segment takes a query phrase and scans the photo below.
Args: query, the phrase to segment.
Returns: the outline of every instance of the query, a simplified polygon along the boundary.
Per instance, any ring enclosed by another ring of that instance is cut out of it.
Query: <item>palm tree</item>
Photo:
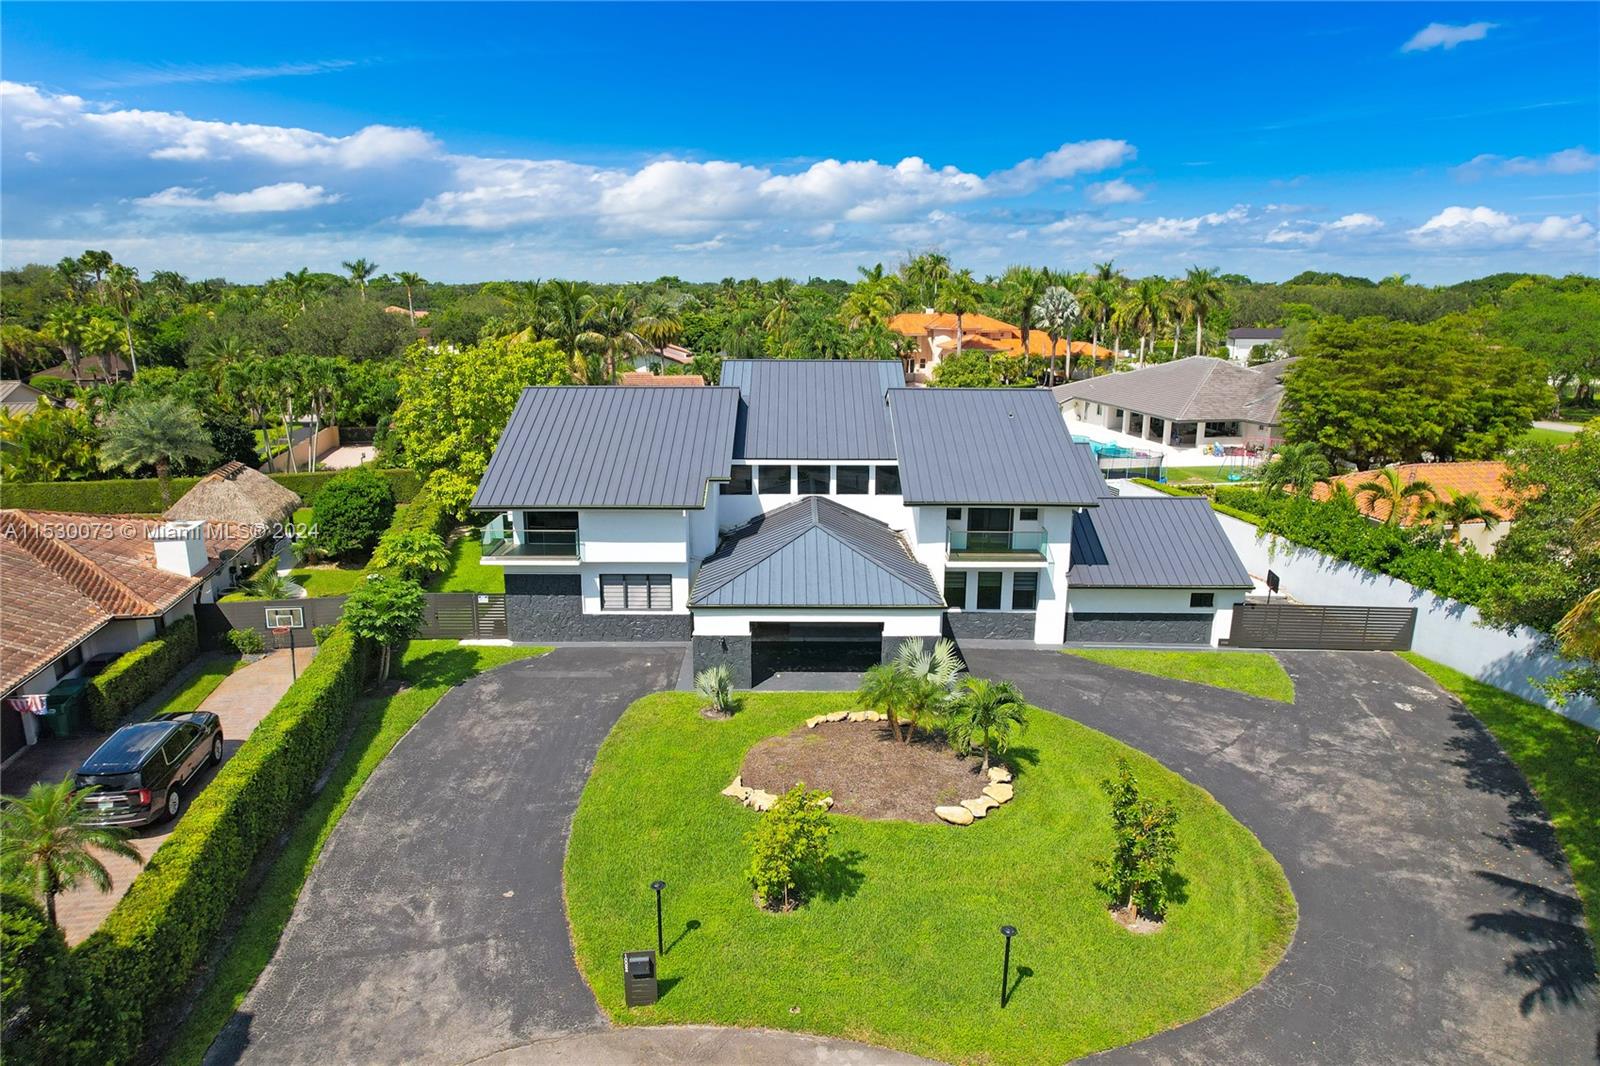
[[[290,472],[298,472],[298,463],[294,454],[293,426],[297,424],[296,409],[306,392],[305,381],[306,362],[304,357],[290,355],[268,362],[270,376],[279,407],[278,412],[283,428]]]
[[[1035,314],[1037,323],[1047,332],[1051,342],[1049,373],[1051,384],[1056,380],[1055,370],[1057,345],[1064,335],[1068,340],[1069,346],[1065,376],[1070,380],[1072,371],[1071,342],[1072,329],[1079,312],[1078,301],[1071,291],[1064,286],[1054,285],[1045,289],[1040,296]]]
[[[306,310],[308,296],[315,291],[316,284],[308,268],[303,267],[294,273],[286,271],[279,283],[294,302],[298,303],[301,311]]]
[[[939,290],[938,297],[940,310],[954,315],[956,322],[956,340],[955,355],[959,356],[963,350],[964,338],[964,316],[976,309],[979,299],[978,286],[970,271],[964,269],[946,278]]]
[[[1216,270],[1194,266],[1189,269],[1180,285],[1184,295],[1186,307],[1195,318],[1195,355],[1203,355],[1203,326],[1206,315],[1222,306],[1226,298],[1226,291]]]
[[[277,395],[272,366],[267,360],[248,355],[236,362],[227,364],[222,371],[222,382],[227,391],[242,404],[258,430],[264,465],[271,462],[270,444],[267,438],[266,413],[275,403]]]
[[[1299,494],[1309,498],[1316,484],[1331,475],[1332,467],[1325,455],[1310,441],[1280,446],[1261,470],[1261,480],[1268,491],[1279,492],[1292,487]]]
[[[1426,508],[1435,496],[1433,488],[1427,481],[1418,478],[1407,484],[1395,468],[1386,467],[1376,472],[1376,477],[1363,481],[1357,485],[1356,498],[1363,503],[1370,514],[1377,516],[1379,503],[1388,503],[1388,511],[1383,520],[1385,524],[1399,524],[1405,509],[1413,500],[1419,509]]]
[[[645,346],[634,330],[637,318],[637,305],[631,297],[619,290],[606,297],[588,299],[583,318],[586,329],[578,339],[580,346],[588,346],[601,356],[605,383],[616,385],[617,365],[623,359],[639,352]]]
[[[991,752],[1003,753],[1007,751],[1014,735],[1026,728],[1026,702],[1013,682],[967,677],[952,702],[947,734],[964,755],[976,747],[981,749],[983,756],[980,772],[986,774],[990,766]]]
[[[79,263],[84,271],[91,272],[94,276],[94,285],[98,296],[104,301],[102,280],[106,272],[112,267],[114,260],[110,252],[103,250],[87,250],[79,258]]]
[[[578,345],[578,340],[585,330],[585,290],[581,282],[556,280],[549,283],[550,309],[549,334],[560,343],[572,361],[574,373],[583,378]]]
[[[1030,353],[1028,342],[1031,328],[1037,319],[1037,310],[1043,295],[1052,282],[1049,272],[1022,265],[1014,265],[1007,268],[1000,282],[1001,302],[1007,316],[1019,324],[1022,357],[1026,360]],[[1054,353],[1052,349],[1052,372]]]
[[[6,876],[27,880],[43,900],[50,923],[57,924],[56,897],[86,881],[103,892],[111,890],[112,878],[95,851],[143,864],[142,856],[127,842],[128,830],[89,824],[92,816],[86,801],[96,787],[75,790],[71,777],[52,783],[35,783],[22,798],[6,797],[0,801],[0,868]]]
[[[894,667],[910,678],[903,708],[908,726],[902,742],[909,743],[919,722],[924,716],[941,714],[950,700],[952,690],[958,683],[966,668],[951,640],[941,638],[929,649],[917,638],[907,638],[899,647],[893,661]]]
[[[1498,515],[1483,500],[1478,492],[1453,493],[1449,501],[1433,500],[1422,506],[1422,513],[1428,520],[1439,523],[1449,532],[1452,540],[1459,541],[1462,527],[1469,522],[1482,522],[1486,531],[1492,531],[1499,523]]]
[[[896,667],[894,663],[881,663],[866,669],[856,694],[859,702],[866,708],[880,711],[886,716],[895,737],[899,738],[899,713],[910,695],[913,682],[910,676]]]
[[[90,316],[84,324],[81,336],[81,349],[84,355],[99,356],[104,379],[109,383],[115,380],[115,367],[113,357],[122,350],[124,341],[112,320],[102,316]]]
[[[635,330],[639,338],[656,353],[655,371],[659,374],[665,369],[664,348],[677,342],[682,335],[683,323],[676,306],[666,296],[656,295],[649,300],[638,317]]]
[[[1096,278],[1090,281],[1087,286],[1088,300],[1085,304],[1087,314],[1091,316],[1094,323],[1091,339],[1092,345],[1096,350],[1101,346],[1106,337],[1121,296],[1121,287],[1117,281]],[[1113,347],[1120,348],[1120,335]]]
[[[407,271],[396,272],[395,279],[404,287],[406,294],[408,315],[414,327],[416,319],[413,298],[415,289],[419,288],[424,284],[424,280],[420,274]]]
[[[1567,612],[1553,629],[1564,654],[1575,660],[1600,660],[1600,587],[1583,595]],[[1600,500],[1585,509],[1573,523],[1576,544],[1590,552],[1600,552]]]
[[[328,357],[302,356],[298,366],[301,386],[312,421],[312,446],[308,452],[309,472],[316,472],[316,439],[324,425],[334,422],[336,400],[343,381],[344,362],[335,358]]]
[[[933,308],[938,306],[942,289],[951,276],[950,260],[945,254],[930,251],[910,258],[900,269],[900,274],[921,307]]]
[[[154,465],[165,507],[171,504],[170,472],[173,462],[213,461],[216,453],[195,409],[170,395],[156,398],[134,400],[125,404],[111,416],[99,453],[101,465],[108,469],[116,467],[131,473],[143,466]]]
[[[81,382],[80,364],[85,330],[90,320],[86,311],[81,307],[69,304],[54,308],[47,317],[41,332],[60,349],[75,383]]]
[[[131,314],[140,297],[141,289],[137,270],[121,264],[113,264],[109,269],[106,279],[105,292],[107,301],[123,318],[126,343],[133,377],[137,378],[138,368],[131,330]]]
[[[85,292],[85,269],[80,259],[69,255],[59,260],[55,267],[56,276],[63,286],[67,300],[74,304],[81,303]]]
[[[1169,285],[1166,279],[1158,276],[1151,276],[1139,280],[1125,297],[1125,319],[1131,327],[1139,332],[1141,340],[1139,363],[1142,368],[1145,361],[1147,350],[1153,353],[1155,335],[1170,309]]]
[[[343,261],[342,266],[348,273],[351,281],[359,286],[362,300],[365,298],[368,282],[377,272],[377,264],[370,262],[363,257],[352,261]]]

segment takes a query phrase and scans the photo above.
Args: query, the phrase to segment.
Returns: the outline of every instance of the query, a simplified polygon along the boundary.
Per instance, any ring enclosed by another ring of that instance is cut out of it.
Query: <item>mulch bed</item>
[[[835,801],[833,812],[867,818],[939,823],[932,808],[979,795],[989,780],[979,772],[981,758],[957,756],[942,738],[933,738],[920,731],[909,746],[896,741],[887,722],[825,723],[761,741],[747,751],[741,770],[743,785],[780,794],[802,780],[808,788],[830,791]]]

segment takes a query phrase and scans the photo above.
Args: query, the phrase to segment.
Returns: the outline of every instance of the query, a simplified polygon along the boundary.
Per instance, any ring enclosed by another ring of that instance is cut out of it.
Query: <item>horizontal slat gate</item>
[[[252,600],[197,605],[196,612],[202,636],[208,647],[224,647],[227,630],[234,628],[255,628],[265,636],[269,649],[287,647],[289,638],[270,633],[265,624],[265,609],[277,607],[301,608],[305,631],[294,636],[302,647],[312,642],[311,627],[336,624],[342,614],[344,596],[302,598],[291,600]],[[424,613],[418,637],[426,639],[501,639],[507,636],[505,598],[503,594],[431,593],[426,595]]]
[[[1342,650],[1410,650],[1413,641],[1417,612],[1415,608],[1246,603],[1234,608],[1230,644],[1237,647]]]

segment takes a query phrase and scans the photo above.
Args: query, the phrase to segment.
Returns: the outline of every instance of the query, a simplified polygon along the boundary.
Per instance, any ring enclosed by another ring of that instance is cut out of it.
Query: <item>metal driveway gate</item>
[[[1411,649],[1418,609],[1412,608],[1246,603],[1234,608],[1229,645],[1237,647],[1297,649],[1405,651]]]
[[[428,594],[419,637],[427,638],[480,639],[497,639],[507,637],[505,598],[503,594],[480,594],[468,593],[446,594]]]

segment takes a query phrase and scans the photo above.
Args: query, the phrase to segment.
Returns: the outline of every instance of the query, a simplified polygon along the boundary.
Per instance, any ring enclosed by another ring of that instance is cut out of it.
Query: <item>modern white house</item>
[[[857,669],[885,658],[907,637],[1166,644],[1214,644],[1252,583],[1204,500],[1118,498],[1101,477],[1089,448],[1074,444],[1045,390],[908,388],[898,361],[727,360],[718,387],[534,387],[524,391],[477,491],[473,507],[496,515],[485,534],[484,563],[505,567],[508,633],[518,641],[630,640],[692,642],[696,669],[724,662],[742,687],[782,669]]]
[[[1279,351],[1284,333],[1283,328],[1254,328],[1247,327],[1230,330],[1225,337],[1229,360],[1242,366],[1248,365],[1251,352],[1258,346],[1267,345],[1271,350]]]

